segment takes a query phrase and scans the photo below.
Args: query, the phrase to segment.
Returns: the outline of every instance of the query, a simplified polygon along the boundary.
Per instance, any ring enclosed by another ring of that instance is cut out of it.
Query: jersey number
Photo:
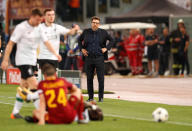
[[[45,93],[46,96],[50,96],[47,102],[48,107],[52,108],[56,108],[57,106],[57,104],[63,104],[63,106],[67,106],[66,105],[67,102],[65,93],[64,89],[60,88],[62,89],[59,89],[58,96],[56,96],[55,91],[56,90],[47,90]],[[54,103],[54,102],[55,98],[57,102]]]

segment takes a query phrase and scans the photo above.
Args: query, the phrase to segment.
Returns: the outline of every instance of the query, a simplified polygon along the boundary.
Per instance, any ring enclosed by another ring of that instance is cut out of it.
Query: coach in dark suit
[[[113,45],[114,42],[112,38],[107,32],[108,31],[99,28],[100,22],[100,18],[96,16],[95,16],[91,18],[91,28],[87,29],[85,29],[79,38],[78,44],[79,42],[79,47],[85,57],[86,70],[87,76],[87,86],[89,97],[88,101],[92,101],[94,98],[93,82],[94,74],[95,68],[96,70],[97,76],[99,84],[99,102],[103,102],[104,84],[104,60],[107,60],[108,58],[107,51],[110,50]],[[106,45],[107,40],[109,40],[109,43]]]

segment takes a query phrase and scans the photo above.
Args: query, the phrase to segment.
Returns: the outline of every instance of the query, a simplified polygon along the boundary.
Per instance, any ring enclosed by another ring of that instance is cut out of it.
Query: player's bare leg
[[[16,99],[13,110],[11,115],[11,119],[22,118],[22,117],[19,113],[21,108],[23,104],[23,100],[20,94],[17,92],[16,95]],[[26,88],[28,85],[26,80],[22,79],[21,78],[20,87],[17,88]]]
[[[148,61],[148,69],[149,71],[148,76],[152,76],[152,61]]]
[[[37,81],[36,77],[35,76],[31,76],[33,77],[29,77],[27,80],[28,86],[31,90],[33,89],[37,89],[38,82]]]
[[[20,87],[18,87],[18,91],[16,95],[16,100],[11,117],[13,119],[18,118],[22,118],[21,114],[20,116],[19,113],[21,108],[23,104],[23,100],[27,101],[34,100],[33,102],[36,109],[38,109],[39,105],[39,93],[38,95],[36,88],[37,90],[37,83],[38,85],[36,78],[33,76],[28,78],[26,79],[28,80],[22,79],[21,78]]]

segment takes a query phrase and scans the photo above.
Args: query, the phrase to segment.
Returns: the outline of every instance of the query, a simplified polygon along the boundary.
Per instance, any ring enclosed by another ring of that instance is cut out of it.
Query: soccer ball
[[[152,115],[154,119],[154,121],[159,122],[164,122],[168,120],[169,114],[168,116],[168,111],[165,109],[160,107],[158,108],[157,109],[153,111]]]

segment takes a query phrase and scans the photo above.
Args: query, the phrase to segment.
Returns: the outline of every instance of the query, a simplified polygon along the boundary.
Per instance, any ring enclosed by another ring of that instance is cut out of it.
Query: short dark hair
[[[32,16],[43,16],[41,12],[38,8],[34,8],[33,10],[32,8],[31,15]]]
[[[42,73],[47,76],[52,76],[56,73],[56,69],[55,68],[52,64],[46,63],[44,65],[43,63],[42,69]]]
[[[48,12],[50,11],[54,11],[54,9],[50,8],[46,8],[43,13],[44,15]]]
[[[100,21],[100,18],[98,16],[94,16],[91,18],[91,22],[92,21],[95,19]]]

